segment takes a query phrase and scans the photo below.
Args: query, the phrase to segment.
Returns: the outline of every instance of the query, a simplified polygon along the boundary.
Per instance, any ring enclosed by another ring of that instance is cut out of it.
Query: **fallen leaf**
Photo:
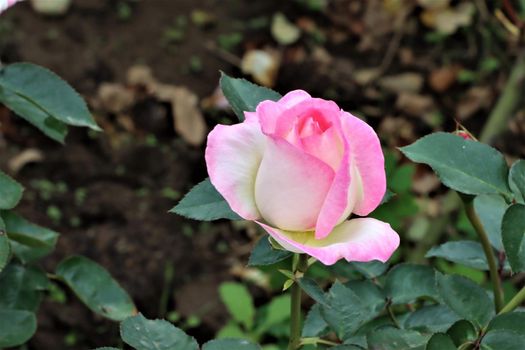
[[[492,103],[493,96],[490,88],[482,86],[478,86],[470,88],[464,96],[460,100],[457,105],[456,110],[456,118],[460,120],[464,120],[470,117],[480,110],[489,107]]]
[[[120,84],[114,83],[102,83],[99,88],[97,95],[100,106],[104,109],[112,113],[119,113],[123,111],[132,106],[134,100],[134,96],[133,92]]]
[[[469,26],[472,22],[475,11],[475,7],[474,3],[464,2],[454,7],[441,7],[424,10],[421,14],[421,19],[424,24],[444,34],[449,35],[453,34],[461,27]]]
[[[440,187],[440,181],[438,177],[433,173],[425,173],[424,175],[416,177],[413,181],[412,187],[415,192],[419,194],[427,194],[436,189]]]
[[[171,102],[174,121],[174,126],[175,130],[185,141],[194,146],[202,145],[206,137],[207,130],[204,118],[198,106],[199,101],[197,95],[192,92],[187,88],[164,84],[157,84],[155,90],[155,95],[161,100]]]
[[[422,116],[427,113],[434,109],[434,102],[431,96],[415,94],[407,92],[403,92],[398,95],[396,102],[396,107],[406,113],[413,116]]]
[[[151,91],[157,83],[157,81],[154,77],[152,72],[150,68],[146,66],[142,65],[137,65],[130,67],[127,73],[127,81],[129,85],[134,86],[140,86],[144,87],[149,91]]]
[[[357,70],[353,73],[353,77],[356,82],[360,85],[367,85],[377,78],[381,73],[381,69],[379,68],[366,68],[364,69]]]
[[[277,12],[273,17],[271,27],[271,32],[273,37],[279,44],[284,45],[289,45],[294,43],[300,38],[301,32],[299,28],[292,23],[286,18],[284,14]]]
[[[416,138],[414,130],[414,125],[404,118],[388,116],[386,116],[381,122],[379,126],[379,134],[384,138],[388,145],[396,145],[409,143],[414,142]]]
[[[26,165],[30,163],[40,162],[43,161],[44,157],[43,153],[39,150],[34,148],[29,148],[19,153],[13,157],[8,161],[8,168],[12,174],[16,174]]]
[[[220,86],[217,86],[213,93],[209,96],[203,99],[201,103],[201,107],[206,110],[209,109],[225,110],[230,108],[230,105],[228,101],[224,95]]]
[[[280,55],[277,51],[269,49],[264,50],[251,50],[245,53],[242,59],[241,66],[243,73],[251,75],[256,82],[268,87],[273,87],[275,84],[280,64]]]
[[[446,91],[456,82],[458,74],[461,69],[458,65],[453,65],[449,66],[445,66],[434,70],[430,73],[429,80],[429,84],[432,89],[437,92],[441,93]]]
[[[416,93],[420,91],[423,85],[424,81],[422,74],[411,72],[407,72],[409,73],[404,73],[393,75],[383,77],[378,80],[378,85],[385,90],[394,93],[408,92],[409,93]]]
[[[68,10],[71,4],[71,0],[31,0],[30,2],[33,9],[37,13],[49,16],[57,16],[64,15]]]
[[[430,10],[435,9],[446,8],[450,5],[450,0],[417,0],[418,4],[425,9]]]

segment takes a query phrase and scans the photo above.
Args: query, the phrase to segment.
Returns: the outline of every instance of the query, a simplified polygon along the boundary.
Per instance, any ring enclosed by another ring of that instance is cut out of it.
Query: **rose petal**
[[[245,219],[254,220],[260,217],[255,201],[254,191],[257,172],[262,159],[265,146],[265,137],[261,132],[259,124],[251,118],[243,123],[228,126],[218,125],[209,133],[205,156],[209,176],[212,183],[230,205],[231,209]]]
[[[336,126],[332,126],[321,134],[317,134],[301,139],[301,145],[303,150],[330,165],[334,171],[338,170],[340,166],[344,151],[343,141],[342,143],[341,135]]]
[[[362,196],[362,186],[360,178],[355,167],[350,162],[350,157],[343,157],[340,168],[336,173],[334,180],[331,186],[319,215],[316,225],[315,234],[315,239],[322,239],[328,236],[336,226],[348,218],[354,209],[355,204],[359,201]]]
[[[280,117],[285,110],[284,106],[282,106],[278,103],[270,100],[260,102],[256,108],[256,114],[259,120],[261,127],[263,133],[269,135],[274,134],[278,118]]]
[[[353,160],[357,169],[362,182],[363,194],[354,207],[353,212],[358,215],[363,216],[367,215],[375,209],[380,203],[386,191],[386,176],[384,168],[384,158],[379,139],[373,128],[363,121],[347,112],[343,112],[342,123],[343,132],[350,146]]]
[[[277,121],[283,112],[304,100],[310,99],[311,97],[308,93],[302,90],[295,90],[288,93],[278,101],[265,100],[258,104],[255,112],[259,119],[262,129],[265,134],[274,134]]]
[[[301,117],[308,116],[313,116],[322,123],[329,125],[337,122],[341,111],[335,102],[316,98],[312,98],[302,101],[292,107],[287,109],[276,121],[274,135],[286,138],[289,133],[291,133],[296,123]]]
[[[268,137],[263,159],[260,165],[255,186],[255,193],[256,203],[262,217],[269,223],[277,227],[287,230],[306,230],[313,229],[324,201],[334,177],[334,171],[325,163],[290,144],[286,140]]]
[[[289,92],[278,101],[278,103],[284,107],[289,108],[290,108],[296,105],[304,100],[310,99],[311,97],[306,91],[302,90],[294,90]]]
[[[287,250],[298,253],[305,253],[317,259],[325,265],[331,265],[343,258],[349,261],[366,262],[374,260],[378,260],[384,262],[388,260],[399,245],[399,237],[395,231],[393,231],[389,224],[383,222],[372,218],[359,218],[344,222],[335,228],[327,238],[320,240],[314,239],[314,232],[292,232],[280,230],[259,222],[257,223],[263,228],[280,244]]]

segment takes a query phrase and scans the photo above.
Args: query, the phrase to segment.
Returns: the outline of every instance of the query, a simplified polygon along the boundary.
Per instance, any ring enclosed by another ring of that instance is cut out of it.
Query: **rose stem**
[[[512,311],[520,305],[525,299],[525,287],[523,287],[509,302],[505,307],[503,307],[499,313],[500,314],[506,313]]]
[[[487,234],[481,223],[479,218],[474,209],[473,203],[472,199],[464,202],[467,216],[477,233],[480,239],[489,267],[489,271],[492,284],[495,302],[496,313],[500,312],[503,307],[504,302],[503,291],[500,278],[498,272],[498,268],[495,256]]]
[[[290,333],[290,339],[288,349],[291,350],[295,350],[299,348],[301,344],[301,301],[302,293],[301,288],[297,282],[294,282],[291,288],[291,310]],[[304,273],[308,266],[308,256],[304,254],[294,254],[293,272],[295,276],[298,273]]]

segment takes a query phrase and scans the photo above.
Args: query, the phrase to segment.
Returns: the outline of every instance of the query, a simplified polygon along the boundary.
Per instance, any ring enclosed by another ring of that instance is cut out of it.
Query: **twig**
[[[241,59],[227,51],[220,48],[214,43],[210,41],[204,44],[204,47],[213,54],[219,58],[236,67],[239,68],[241,67]]]
[[[413,6],[410,6],[401,13],[396,19],[395,27],[395,31],[393,36],[389,44],[384,57],[379,68],[379,72],[385,72],[391,64],[396,53],[399,47],[401,40],[404,35],[405,31],[404,23],[408,15],[412,12]]]

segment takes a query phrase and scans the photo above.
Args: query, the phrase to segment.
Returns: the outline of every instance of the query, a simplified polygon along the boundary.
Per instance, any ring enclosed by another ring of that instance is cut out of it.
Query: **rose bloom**
[[[399,244],[399,237],[387,223],[371,218],[348,218],[352,213],[365,217],[379,205],[386,191],[386,180],[383,155],[378,137],[368,124],[339,108],[334,102],[312,97],[304,91],[298,90],[289,93],[276,102],[268,100],[260,103],[254,112],[245,112],[246,121],[232,126],[218,125],[209,134],[205,157],[211,182],[229,204],[232,210],[245,219],[255,221],[285,249],[297,253],[305,253],[330,266],[342,258],[351,261],[367,262],[373,260],[387,261]]]

